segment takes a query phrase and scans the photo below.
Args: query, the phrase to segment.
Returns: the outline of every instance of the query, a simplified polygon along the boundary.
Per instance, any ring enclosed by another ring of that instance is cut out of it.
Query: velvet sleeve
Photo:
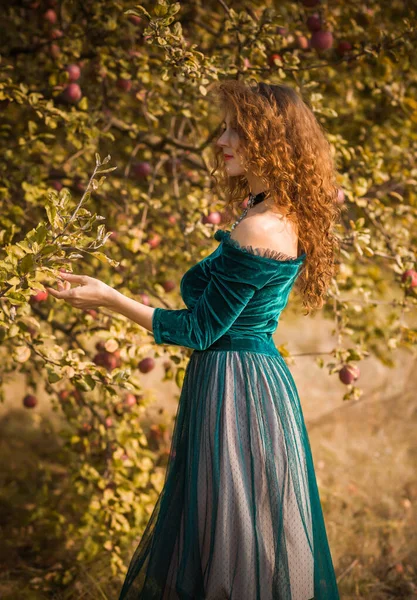
[[[152,323],[155,342],[159,344],[164,343],[192,348],[198,350],[204,350],[210,346],[229,329],[242,312],[257,290],[263,287],[273,276],[278,266],[271,261],[258,260],[256,256],[229,245],[223,245],[221,252],[213,260],[211,264],[211,276],[208,284],[193,309],[182,309],[178,310],[155,308],[152,318]]]

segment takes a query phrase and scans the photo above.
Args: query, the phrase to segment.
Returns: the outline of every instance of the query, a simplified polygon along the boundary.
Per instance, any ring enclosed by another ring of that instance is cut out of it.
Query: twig
[[[337,577],[337,583],[339,583],[343,577],[359,563],[359,559],[357,558]]]

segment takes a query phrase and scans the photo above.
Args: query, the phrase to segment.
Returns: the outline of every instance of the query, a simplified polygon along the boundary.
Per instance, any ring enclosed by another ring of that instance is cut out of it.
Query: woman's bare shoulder
[[[272,214],[268,212],[245,218],[240,222],[232,232],[231,239],[235,239],[242,245],[267,248],[293,256],[297,256],[298,242],[298,237],[296,229],[291,221],[283,215]]]

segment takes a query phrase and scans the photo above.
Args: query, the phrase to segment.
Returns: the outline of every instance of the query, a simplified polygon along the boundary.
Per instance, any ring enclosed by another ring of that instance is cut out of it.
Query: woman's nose
[[[228,145],[228,138],[226,132],[223,132],[221,136],[219,137],[217,141],[217,145],[223,147]]]

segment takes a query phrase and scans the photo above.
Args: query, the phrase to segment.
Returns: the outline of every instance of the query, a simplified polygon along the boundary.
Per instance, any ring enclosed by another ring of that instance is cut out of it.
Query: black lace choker
[[[266,195],[266,191],[264,191],[257,194],[253,194],[252,192],[249,193],[248,208],[251,208],[264,200]]]
[[[250,209],[255,205],[263,201],[266,195],[266,190],[257,194],[249,193],[249,198],[245,208],[240,216],[231,227],[230,231],[233,231],[241,220],[245,217]]]

